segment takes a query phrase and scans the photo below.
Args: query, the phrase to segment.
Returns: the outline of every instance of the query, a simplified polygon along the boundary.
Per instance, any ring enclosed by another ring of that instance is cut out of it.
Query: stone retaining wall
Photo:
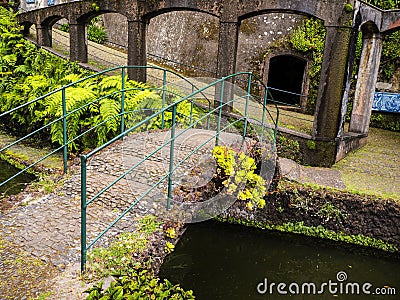
[[[233,219],[269,225],[282,225],[289,222],[294,223],[304,222],[304,226],[315,227],[322,225],[325,229],[337,232],[342,232],[348,235],[362,235],[384,241],[400,248],[400,204],[390,199],[384,199],[372,196],[361,195],[335,190],[320,188],[315,188],[292,183],[286,181],[280,184],[283,185],[275,193],[271,193],[267,198],[267,204],[265,209],[259,210],[252,212],[246,210],[244,202],[236,202],[222,217],[228,219]]]
[[[151,19],[148,29],[147,52],[171,60],[192,66],[199,67],[210,71],[210,74],[201,74],[212,76],[216,71],[218,45],[219,23],[217,18],[207,14],[187,11],[180,11],[163,14]],[[269,45],[282,36],[289,34],[301,21],[304,17],[300,15],[284,13],[269,13],[244,20],[240,26],[238,55],[237,62],[237,71],[259,70],[263,67],[264,59],[264,54]],[[124,16],[114,13],[110,13],[102,16],[107,32],[109,43],[127,47],[127,22]],[[159,58],[149,56],[150,59],[185,70],[183,66],[176,65]],[[194,71],[189,67],[187,71]]]

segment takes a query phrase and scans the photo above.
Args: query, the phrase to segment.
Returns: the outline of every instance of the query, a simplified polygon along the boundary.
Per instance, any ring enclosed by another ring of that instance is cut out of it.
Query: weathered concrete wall
[[[128,36],[127,29],[128,25],[126,17],[117,13],[108,13],[101,16],[101,18],[106,29],[108,39],[111,43],[124,48],[127,48],[128,40]]]
[[[190,71],[194,69],[186,68],[153,56],[151,54],[170,60],[180,62],[187,65],[209,70],[209,76],[216,72],[216,63],[218,46],[219,23],[217,18],[207,14],[194,12],[182,11],[163,14],[151,19],[148,29],[147,50],[148,58],[168,65],[172,65],[176,68]],[[237,62],[237,71],[261,71],[264,60],[264,55],[269,45],[281,37],[290,33],[301,21],[304,17],[300,15],[284,13],[271,13],[250,18],[243,21],[240,27]],[[127,48],[127,22],[125,16],[110,13],[103,15],[104,24],[107,30],[109,43]]]
[[[304,18],[303,16],[295,14],[281,13],[270,13],[250,18],[242,22],[239,37],[238,62],[237,67],[237,71],[261,70],[264,62],[264,55],[269,46],[281,37],[289,34],[295,27],[299,25]]]
[[[147,52],[172,61],[177,61],[192,66],[209,70],[211,74],[204,74],[212,77],[216,71],[216,66],[218,47],[219,21],[216,17],[202,13],[190,12],[171,12],[151,19],[149,27],[147,45]],[[185,69],[183,66],[175,65],[164,60],[150,55],[148,58],[168,65],[172,65],[180,70]]]

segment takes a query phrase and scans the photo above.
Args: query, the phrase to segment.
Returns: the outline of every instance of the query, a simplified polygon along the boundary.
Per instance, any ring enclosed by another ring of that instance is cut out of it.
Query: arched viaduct
[[[331,164],[345,156],[348,152],[365,144],[370,119],[373,96],[376,84],[382,45],[382,35],[400,29],[400,11],[382,11],[361,1],[350,0],[196,0],[99,0],[95,1],[83,1],[67,3],[19,14],[18,18],[26,34],[32,25],[36,26],[38,44],[44,46],[52,46],[51,28],[57,21],[64,18],[68,20],[70,27],[70,59],[87,63],[87,41],[86,26],[91,19],[102,14],[114,12],[126,16],[128,23],[128,65],[146,65],[146,29],[151,19],[161,14],[179,10],[194,11],[209,14],[218,18],[220,27],[218,41],[217,76],[221,77],[235,73],[239,30],[241,22],[251,17],[272,12],[294,13],[322,19],[326,28],[326,39],[314,121],[312,137],[317,143],[321,160],[327,160]],[[344,123],[358,31],[363,31],[363,47],[355,96],[349,129],[350,133],[344,133]],[[131,79],[146,81],[145,69],[132,70],[129,75]]]

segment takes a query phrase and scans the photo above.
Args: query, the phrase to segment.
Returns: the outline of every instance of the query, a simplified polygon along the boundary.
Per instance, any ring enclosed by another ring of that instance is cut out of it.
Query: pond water
[[[167,278],[175,284],[179,282],[184,289],[193,289],[196,299],[203,300],[224,299],[228,300],[261,299],[388,299],[400,299],[400,261],[393,258],[379,258],[364,249],[349,247],[327,241],[296,235],[278,233],[209,221],[190,225],[178,243],[174,252],[167,257],[160,271],[160,278]],[[377,295],[377,293],[393,294],[395,291],[397,295]]]
[[[33,174],[23,173],[12,180],[8,183],[0,187],[0,197],[4,195],[8,195],[17,194],[25,188],[26,184],[30,182],[36,178]],[[6,180],[15,174],[21,170],[16,168],[10,164],[0,159],[0,183]]]

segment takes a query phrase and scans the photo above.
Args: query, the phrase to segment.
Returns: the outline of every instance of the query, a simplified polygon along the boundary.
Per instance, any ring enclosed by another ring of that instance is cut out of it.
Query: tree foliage
[[[386,10],[395,9],[399,9],[400,7],[400,0],[366,0],[364,1],[375,6],[382,9]]]

